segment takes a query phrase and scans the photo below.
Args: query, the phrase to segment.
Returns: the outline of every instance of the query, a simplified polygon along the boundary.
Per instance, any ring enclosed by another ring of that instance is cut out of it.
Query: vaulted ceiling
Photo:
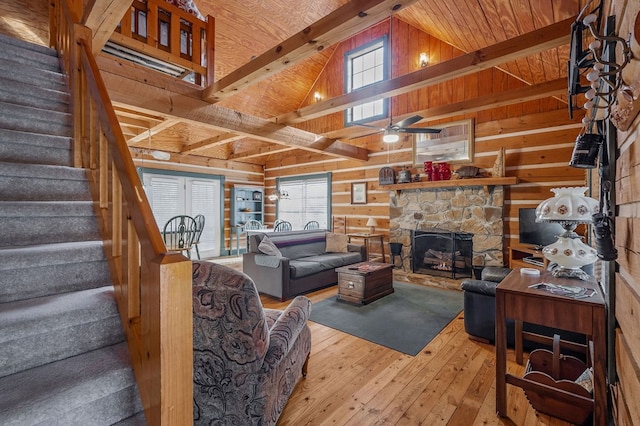
[[[312,105],[308,102],[319,77],[342,41],[376,24],[388,27],[389,17],[393,15],[395,26],[401,23],[448,44],[461,52],[456,57],[417,71],[395,71],[393,80],[376,86],[368,96],[394,96],[450,78],[494,66],[532,87],[530,93],[564,99],[566,70],[570,24],[567,20],[576,17],[588,0],[394,0],[279,0],[275,1],[253,0],[242,1],[196,0],[200,13],[215,17],[215,77],[218,84],[237,84],[237,90],[225,90],[215,86],[203,89],[183,82],[168,82],[165,76],[154,76],[121,63],[109,65],[103,57],[100,62],[125,135],[131,147],[159,149],[170,153],[176,161],[184,154],[261,164],[278,155],[297,155],[301,150],[366,160],[366,146],[355,138],[363,133],[353,129],[315,128],[310,120],[345,109],[350,102],[361,101],[363,97],[333,96]],[[277,46],[288,46],[308,28],[325,30],[319,39],[332,43],[307,53],[292,49],[291,57],[301,58],[284,66],[273,53]],[[353,24],[356,18],[340,27],[336,21],[354,11],[367,12],[370,22]],[[456,106],[462,112],[489,107],[493,101],[476,99]],[[424,123],[446,116],[433,111],[407,111],[425,116]],[[527,97],[523,88],[520,93],[505,94],[514,102]],[[241,83],[232,75],[244,72],[245,79]],[[163,99],[163,91],[173,93],[172,99]],[[266,78],[259,76],[267,67],[271,71]],[[136,83],[123,84],[125,75]],[[561,22],[560,30],[548,26]],[[515,39],[515,43],[501,43]]]

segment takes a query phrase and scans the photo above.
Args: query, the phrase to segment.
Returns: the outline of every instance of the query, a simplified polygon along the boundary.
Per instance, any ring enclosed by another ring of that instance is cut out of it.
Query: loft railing
[[[116,30],[109,40],[114,43],[166,63],[173,64],[183,68],[182,74],[174,76],[181,78],[192,72],[194,73],[193,83],[200,85],[211,84],[214,80],[213,72],[214,56],[214,40],[215,32],[213,16],[207,16],[206,21],[200,20],[195,16],[172,5],[164,0],[149,0],[145,2],[134,0],[129,12],[124,15]]]
[[[181,255],[167,252],[113,109],[105,86],[91,51],[91,31],[78,23],[79,12],[69,0],[54,0],[51,4],[51,45],[58,50],[62,66],[67,75],[71,94],[71,107],[74,123],[73,153],[75,166],[85,168],[91,189],[117,300],[147,421],[151,425],[192,425],[192,400],[193,378],[191,278],[191,262]]]

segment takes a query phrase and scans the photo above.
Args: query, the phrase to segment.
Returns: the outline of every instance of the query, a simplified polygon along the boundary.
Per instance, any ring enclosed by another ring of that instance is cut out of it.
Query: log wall
[[[640,373],[640,287],[640,240],[635,236],[635,232],[640,233],[640,172],[638,166],[640,162],[640,117],[636,117],[633,123],[627,131],[617,131],[618,158],[616,165],[616,199],[615,242],[618,252],[618,271],[615,277],[615,300],[614,310],[617,323],[615,342],[615,357],[617,380],[612,386],[613,414],[615,425],[633,425],[640,417]],[[640,80],[640,46],[637,42],[640,38],[640,2],[611,1],[608,15],[616,15],[616,33],[625,38],[634,33],[636,57],[624,71],[625,82],[637,85]]]

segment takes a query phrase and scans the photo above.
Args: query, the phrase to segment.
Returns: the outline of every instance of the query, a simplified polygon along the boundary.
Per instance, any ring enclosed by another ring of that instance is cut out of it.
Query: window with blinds
[[[320,229],[330,229],[329,223],[331,203],[330,195],[331,183],[331,173],[326,174],[300,177],[295,177],[279,178],[277,181],[278,190],[282,193],[286,193],[288,195],[278,200],[277,207],[277,218],[290,222],[292,225],[293,229],[303,229],[306,223],[310,221],[317,221],[320,225]]]
[[[219,256],[221,244],[221,187],[220,178],[215,176],[210,178],[205,175],[196,177],[187,175],[153,170],[153,172],[143,171],[143,180],[146,192],[157,224],[161,233],[169,219],[177,215],[189,215],[194,217],[199,214],[205,215],[205,226],[198,246],[201,258]]]

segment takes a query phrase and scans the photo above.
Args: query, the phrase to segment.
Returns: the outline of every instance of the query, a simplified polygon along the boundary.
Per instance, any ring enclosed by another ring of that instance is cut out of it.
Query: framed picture
[[[439,162],[458,163],[469,163],[473,161],[474,127],[473,119],[459,121],[429,127],[438,129],[442,129],[440,133],[426,134],[415,134],[413,149],[414,161],[414,166],[418,167],[423,166],[425,162],[430,161],[435,163]]]
[[[360,182],[356,183],[351,183],[351,204],[367,204],[367,191],[366,182]]]

